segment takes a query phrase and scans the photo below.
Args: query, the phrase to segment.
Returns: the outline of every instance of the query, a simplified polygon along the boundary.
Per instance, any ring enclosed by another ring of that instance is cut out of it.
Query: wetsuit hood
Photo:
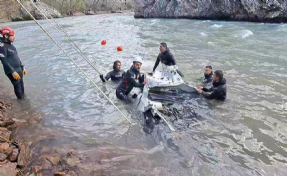
[[[213,86],[216,87],[217,87],[221,85],[225,85],[226,84],[226,80],[224,77],[221,81],[217,82],[213,81]]]

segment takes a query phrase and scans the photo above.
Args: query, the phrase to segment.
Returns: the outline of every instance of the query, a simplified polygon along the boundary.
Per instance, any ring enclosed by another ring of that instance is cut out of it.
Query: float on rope
[[[120,46],[118,46],[117,49],[117,51],[123,51],[122,47]]]
[[[101,45],[106,45],[107,41],[106,40],[102,40]]]

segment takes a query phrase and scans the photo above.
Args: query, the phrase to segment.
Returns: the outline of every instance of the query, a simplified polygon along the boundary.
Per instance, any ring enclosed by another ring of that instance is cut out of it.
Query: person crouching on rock
[[[128,100],[127,95],[131,92],[134,87],[143,88],[146,83],[144,80],[144,77],[140,72],[141,67],[142,63],[141,58],[136,58],[133,62],[133,64],[130,69],[126,72],[125,77],[118,86],[116,90],[116,95],[119,99],[127,101]],[[132,98],[136,98],[136,94],[132,96],[134,97]]]
[[[124,78],[125,74],[125,71],[123,70],[121,70],[121,62],[119,61],[115,61],[113,65],[113,71],[109,72],[104,78],[102,74],[100,76],[101,80],[104,82],[108,81],[110,79],[113,81],[118,81]]]
[[[198,93],[203,95],[206,98],[212,100],[212,99],[221,100],[225,100],[226,98],[227,91],[226,84],[226,80],[227,79],[223,78],[223,73],[221,70],[217,70],[214,72],[213,79],[213,85],[212,87],[208,89],[209,88],[204,88],[200,86],[198,87],[197,88]]]
[[[0,59],[2,63],[4,70],[5,73],[10,80],[14,87],[14,91],[18,99],[23,99],[24,97],[24,88],[23,75],[27,75],[27,71],[24,68],[24,66],[21,61],[18,55],[18,53],[14,45],[12,44],[15,40],[15,34],[14,30],[8,27],[4,27],[0,30],[0,34],[4,37],[0,37]]]

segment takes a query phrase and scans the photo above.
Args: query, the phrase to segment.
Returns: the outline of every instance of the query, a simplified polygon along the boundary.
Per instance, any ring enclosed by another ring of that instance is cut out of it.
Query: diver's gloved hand
[[[103,76],[104,75],[100,74],[100,79],[101,77],[102,82],[106,82],[106,81]]]
[[[16,72],[13,72],[12,75],[15,80],[20,80],[21,79],[20,75]]]
[[[27,73],[27,72],[24,68],[23,70],[23,73],[26,77]]]
[[[153,70],[152,72],[148,73],[149,75],[153,76],[154,72]]]

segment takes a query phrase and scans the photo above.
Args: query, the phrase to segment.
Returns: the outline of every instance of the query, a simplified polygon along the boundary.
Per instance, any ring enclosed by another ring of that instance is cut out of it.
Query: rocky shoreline
[[[50,15],[54,18],[60,18],[70,16],[93,15],[107,13],[116,13],[126,11],[133,11],[133,6],[131,0],[125,0],[125,2],[110,2],[106,1],[101,2],[97,2],[86,0],[69,2],[56,0],[51,1],[49,0],[43,0],[35,3],[41,11],[43,11],[49,19]],[[0,0],[0,23],[15,21],[24,21],[31,20],[30,15],[15,1]],[[23,0],[22,3],[36,19],[43,19],[45,18],[41,13],[34,5],[30,0]]]
[[[70,151],[64,155],[62,153],[55,151],[51,151],[50,147],[43,146],[40,152],[36,151],[37,149],[33,143],[22,137],[17,136],[16,130],[22,127],[22,129],[37,123],[41,120],[39,119],[32,118],[27,121],[10,116],[8,112],[13,111],[13,104],[9,103],[7,99],[0,92],[0,175],[3,176],[50,176],[77,176],[77,174],[72,168],[75,161],[80,161],[74,151]]]

